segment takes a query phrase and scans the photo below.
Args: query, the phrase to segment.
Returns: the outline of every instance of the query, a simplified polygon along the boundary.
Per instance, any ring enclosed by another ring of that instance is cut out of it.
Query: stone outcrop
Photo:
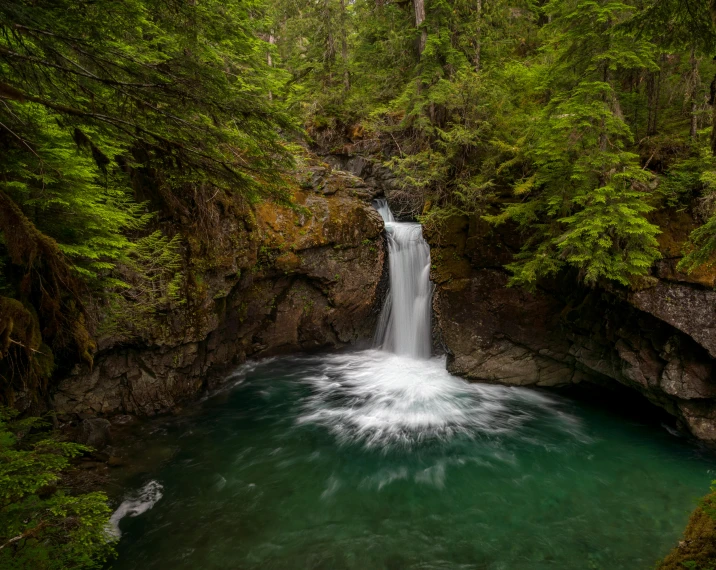
[[[376,195],[386,196],[397,214],[412,215],[423,206],[403,199],[408,195],[378,158],[348,153],[325,156],[329,164],[313,164],[302,173],[291,207],[266,203],[222,217],[220,234],[227,237],[216,257],[224,261],[199,272],[204,302],[190,317],[176,316],[168,330],[131,342],[103,339],[92,370],[80,366],[59,384],[53,404],[59,413],[104,415],[123,414],[149,415],[169,410],[220,382],[231,367],[248,359],[300,351],[336,348],[371,338],[377,317],[386,255],[382,234],[383,223],[369,203]],[[716,442],[716,291],[716,272],[705,270],[686,276],[677,269],[682,246],[696,222],[685,212],[659,213],[657,222],[665,230],[660,239],[663,256],[650,277],[629,290],[606,285],[592,289],[579,286],[575,275],[564,275],[531,291],[509,287],[505,266],[520,248],[521,236],[509,224],[494,228],[477,217],[455,216],[437,232],[425,231],[432,248],[436,332],[434,336],[448,355],[448,370],[471,380],[514,385],[556,387],[585,382],[628,386],[677,417],[690,432],[705,441]]]
[[[686,429],[702,440],[716,443],[716,378],[713,359],[716,355],[716,294],[708,283],[711,278],[708,274],[687,276],[676,271],[681,247],[672,227],[683,228],[687,224],[666,219],[662,243],[664,258],[640,287],[629,290],[607,286],[590,289],[578,286],[576,276],[568,274],[553,282],[543,283],[534,291],[508,287],[508,275],[504,268],[519,247],[519,235],[508,226],[492,228],[478,218],[454,217],[439,234],[427,235],[433,246],[433,278],[436,282],[435,312],[448,358],[449,371],[472,380],[506,384],[556,387],[587,381],[605,384],[616,382],[636,390],[681,420]]]
[[[708,351],[711,357],[716,357],[716,291],[699,289],[687,284],[664,282],[659,282],[655,287],[628,294],[628,302],[638,309],[654,316],[689,336]]]
[[[434,336],[448,356],[448,370],[473,381],[529,386],[559,387],[586,381],[606,385],[618,383],[633,389],[681,420],[683,426],[698,438],[716,443],[716,290],[716,270],[703,268],[687,275],[677,269],[684,243],[697,224],[689,212],[657,211],[651,220],[664,230],[659,239],[663,258],[654,266],[652,274],[630,290],[607,285],[593,289],[579,286],[576,276],[568,274],[555,281],[542,283],[533,291],[508,286],[509,274],[504,268],[521,248],[522,235],[508,224],[494,227],[475,216],[456,216],[437,231],[425,231],[432,250],[436,330]],[[326,159],[333,164],[364,179],[373,191],[384,194],[394,211],[406,216],[422,212],[423,202],[419,192],[405,192],[391,171],[382,164],[379,148],[361,149],[359,144],[347,144]]]
[[[335,168],[348,172],[359,178],[376,194],[386,198],[394,215],[398,218],[413,218],[420,214],[424,205],[423,193],[416,189],[404,186],[396,176],[380,159],[380,154],[369,155],[361,154],[356,154],[354,146],[348,145],[343,148],[344,153],[325,154],[324,159]]]
[[[76,438],[79,443],[92,447],[94,450],[101,451],[110,444],[112,440],[111,433],[111,424],[107,419],[101,418],[87,418],[82,421],[79,427],[79,433]]]
[[[542,283],[534,292],[508,286],[509,275],[504,268],[521,248],[522,236],[510,224],[494,227],[475,216],[456,216],[436,232],[425,231],[432,248],[432,278],[437,285],[434,303],[436,330],[434,337],[448,355],[448,370],[469,380],[527,386],[559,387],[586,381],[606,385],[618,383],[635,390],[679,419],[685,428],[702,440],[716,442],[716,295],[716,270],[703,268],[687,275],[677,269],[684,243],[697,224],[688,212],[660,211],[653,214],[654,220],[664,231],[659,238],[663,258],[655,266],[651,276],[629,290],[606,285],[593,289],[579,286],[576,276],[568,274],[555,281]],[[411,216],[422,211],[423,200],[418,192],[406,192],[390,170],[381,163],[379,150],[347,147],[325,158],[333,165],[361,177],[374,192],[384,195],[397,215]]]
[[[224,238],[213,258],[223,261],[194,271],[201,300],[191,313],[172,315],[169,328],[161,333],[151,331],[130,342],[102,338],[92,371],[80,365],[60,383],[52,398],[57,413],[103,415],[124,414],[147,415],[168,411],[220,382],[229,368],[250,358],[258,358],[291,352],[340,347],[372,337],[379,306],[379,291],[385,257],[382,219],[369,203],[376,192],[352,174],[332,170],[329,165],[315,163],[301,172],[291,206],[265,202],[247,209],[227,212],[221,219],[220,233]]]

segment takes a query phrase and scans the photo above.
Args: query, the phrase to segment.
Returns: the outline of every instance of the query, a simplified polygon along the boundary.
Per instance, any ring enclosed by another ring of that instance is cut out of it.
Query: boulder
[[[99,452],[106,448],[112,441],[111,432],[111,424],[108,419],[98,418],[89,418],[81,421],[78,438],[78,442],[93,448],[95,451]]]

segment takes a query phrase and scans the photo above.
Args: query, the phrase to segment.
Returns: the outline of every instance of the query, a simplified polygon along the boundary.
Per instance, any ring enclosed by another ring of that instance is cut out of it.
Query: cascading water
[[[384,350],[400,355],[415,358],[428,359],[431,354],[431,308],[432,286],[429,276],[430,272],[430,249],[422,234],[421,224],[400,222],[396,221],[388,205],[386,200],[377,200],[374,205],[384,219],[388,241],[388,255],[390,287],[376,333],[375,343]]]
[[[379,213],[383,219],[385,223],[393,223],[396,221],[394,216],[390,208],[386,199],[376,199],[373,204],[375,208]]]

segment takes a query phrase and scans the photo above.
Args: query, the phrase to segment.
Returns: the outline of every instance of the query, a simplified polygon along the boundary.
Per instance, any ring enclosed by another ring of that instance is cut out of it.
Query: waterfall
[[[381,216],[386,224],[395,222],[394,216],[388,204],[386,199],[378,199],[374,201],[374,206]]]
[[[430,248],[423,237],[421,224],[415,223],[397,222],[385,200],[376,200],[374,206],[384,219],[388,243],[388,255],[390,287],[381,315],[376,333],[375,344],[384,350],[400,355],[416,358],[429,358],[431,354],[431,308],[432,286],[430,279]]]

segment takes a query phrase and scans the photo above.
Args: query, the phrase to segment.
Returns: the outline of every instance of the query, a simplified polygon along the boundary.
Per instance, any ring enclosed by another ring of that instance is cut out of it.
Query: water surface
[[[377,351],[278,359],[241,368],[235,375],[232,388],[204,402],[193,415],[165,420],[143,446],[148,452],[159,447],[176,451],[162,466],[131,480],[123,514],[135,514],[119,520],[122,537],[114,569],[416,569],[648,569],[677,542],[697,497],[705,493],[714,474],[714,460],[691,444],[651,422],[636,421],[587,404],[528,389],[469,384],[447,374],[442,359],[417,360]]]

